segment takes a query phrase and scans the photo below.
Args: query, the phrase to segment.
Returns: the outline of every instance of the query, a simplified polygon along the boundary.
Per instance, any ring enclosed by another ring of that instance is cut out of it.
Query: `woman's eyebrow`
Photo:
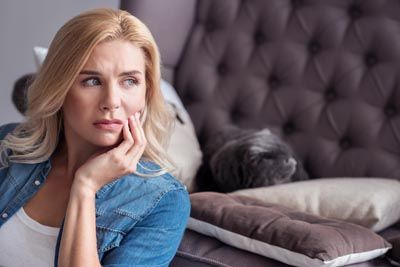
[[[142,75],[142,72],[141,72],[137,70],[133,70],[131,71],[123,72],[118,76],[131,76],[137,74]]]
[[[83,70],[78,74],[82,75],[80,74],[87,75],[96,75],[101,76],[101,73],[97,71],[89,70]],[[121,76],[128,76],[136,74],[142,75],[142,72],[141,72],[137,70],[133,70],[131,71],[122,72],[122,73],[118,75]]]
[[[82,75],[80,74],[89,75],[101,75],[101,73],[96,71],[90,70],[83,70],[78,74]]]

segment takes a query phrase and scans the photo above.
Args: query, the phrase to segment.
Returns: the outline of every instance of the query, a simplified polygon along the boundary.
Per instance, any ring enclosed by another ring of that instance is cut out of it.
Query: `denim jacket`
[[[182,238],[190,212],[190,202],[188,193],[185,186],[168,173],[163,175],[147,178],[132,174],[126,175],[107,184],[97,191],[95,199],[97,251],[102,266],[153,266],[168,266],[175,254]],[[44,162],[36,164],[27,164],[13,163],[8,167],[0,170],[0,227],[35,195],[44,183],[51,168],[50,159]],[[137,167],[139,173],[150,173],[160,167],[154,163],[141,160]],[[0,127],[0,140],[3,140],[6,134],[15,128],[18,124],[7,124]],[[63,227],[61,227],[55,251],[55,267],[57,264],[61,237]]]

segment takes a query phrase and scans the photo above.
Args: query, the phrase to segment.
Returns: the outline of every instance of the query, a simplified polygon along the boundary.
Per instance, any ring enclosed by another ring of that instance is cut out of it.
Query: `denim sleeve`
[[[19,123],[10,123],[2,125],[0,127],[0,140],[3,140],[6,135],[10,132],[14,130],[18,124]]]
[[[163,195],[155,207],[148,216],[138,223],[122,240],[120,246],[108,252],[104,257],[102,261],[102,266],[111,267],[126,267],[130,266],[141,267],[161,267],[168,266],[174,257],[183,236],[190,213],[190,200],[188,192],[184,189],[180,188],[168,192]]]

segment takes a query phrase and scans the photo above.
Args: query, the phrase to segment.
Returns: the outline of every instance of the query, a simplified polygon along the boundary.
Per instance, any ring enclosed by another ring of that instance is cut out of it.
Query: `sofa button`
[[[308,48],[310,53],[312,54],[316,54],[320,51],[321,47],[319,43],[315,41],[313,41],[310,43]]]
[[[351,5],[348,11],[349,15],[352,19],[357,19],[361,17],[362,15],[362,11],[360,7],[356,5],[352,5],[352,7]]]
[[[337,92],[334,90],[336,89],[330,88],[326,90],[325,93],[325,99],[329,102],[333,101],[337,96]]]
[[[215,29],[215,23],[212,21],[208,21],[206,24],[206,31],[209,32],[213,32]]]
[[[291,122],[287,122],[283,127],[283,132],[287,135],[288,135],[292,134],[295,130],[295,126],[294,126],[293,122],[289,121]]]
[[[255,42],[258,46],[259,45],[265,42],[265,38],[266,39],[264,35],[261,31],[260,31],[256,33],[254,37]]]
[[[219,64],[217,69],[219,74],[222,75],[226,75],[227,73],[227,68],[225,64]]]
[[[351,147],[352,143],[351,145],[351,140],[347,137],[345,137],[341,139],[340,142],[340,147],[345,150]]]
[[[275,75],[271,75],[268,80],[268,81],[270,88],[274,89],[278,87],[280,84],[280,79]]]
[[[7,213],[3,213],[2,215],[2,219],[3,217],[4,219],[8,217],[8,214]]]
[[[294,8],[296,8],[302,5],[303,3],[303,1],[301,0],[291,0],[291,3]]]
[[[371,67],[377,64],[378,63],[378,59],[376,55],[375,54],[370,52],[371,53],[367,53],[365,59],[366,65],[369,67]]]
[[[390,104],[386,106],[384,110],[384,114],[385,113],[387,117],[394,117],[392,116],[396,115],[397,111],[395,106],[392,104]]]

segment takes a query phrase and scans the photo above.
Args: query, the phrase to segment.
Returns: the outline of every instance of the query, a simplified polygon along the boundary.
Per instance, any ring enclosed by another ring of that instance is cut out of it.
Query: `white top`
[[[37,267],[54,266],[55,248],[58,234],[60,229],[55,227],[50,227],[39,223],[28,216],[25,212],[23,208],[21,208],[7,221],[3,225],[0,229],[0,267],[23,267],[27,266],[32,267]]]

